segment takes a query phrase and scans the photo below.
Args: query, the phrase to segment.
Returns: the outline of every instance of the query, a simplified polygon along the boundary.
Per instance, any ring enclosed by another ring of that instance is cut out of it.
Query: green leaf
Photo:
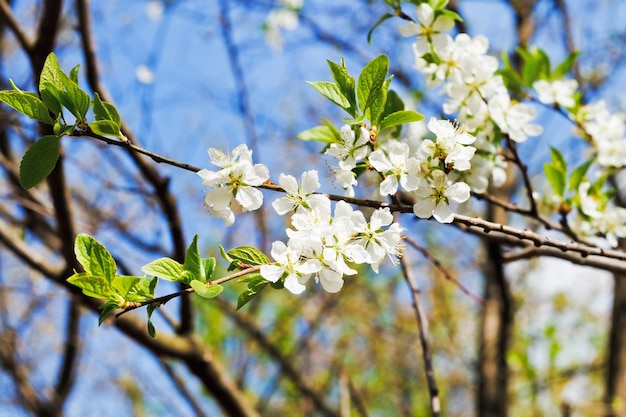
[[[552,73],[551,76],[552,79],[560,79],[567,75],[572,69],[581,51],[574,51],[567,56],[566,59],[559,64]]]
[[[371,122],[372,126],[378,126],[380,123],[387,99],[387,93],[389,85],[391,81],[392,77],[390,77],[384,82],[382,87],[378,91],[378,92],[372,95],[370,105],[366,112]]]
[[[115,278],[117,269],[115,262],[107,249],[99,242],[89,235],[80,233],[76,236],[74,249],[76,257],[87,273],[104,278],[110,282]]]
[[[550,147],[551,157],[552,161],[552,165],[557,169],[563,172],[564,176],[566,174],[567,170],[567,164],[563,156],[559,150],[553,147]]]
[[[217,284],[213,285],[206,286],[205,284],[198,280],[194,280],[190,282],[190,286],[194,289],[195,293],[204,298],[213,298],[220,294],[223,290],[222,286]]]
[[[383,113],[383,120],[387,116],[391,114],[399,111],[404,110],[404,104],[398,94],[393,90],[389,90],[387,94],[387,99]]]
[[[412,110],[402,110],[397,112],[390,114],[384,118],[381,122],[379,130],[381,131],[387,128],[407,123],[415,122],[423,120],[424,116],[421,114]]]
[[[234,260],[240,261],[242,263],[246,265],[252,266],[263,265],[270,263],[269,258],[262,252],[258,249],[253,247],[247,246],[240,246],[232,249],[228,251],[228,255]]]
[[[155,304],[149,304],[146,309],[147,313],[147,323],[148,333],[150,337],[155,338],[157,337],[156,330],[151,320],[151,317],[154,311],[158,306]]]
[[[83,272],[79,273],[76,273],[67,279],[67,282],[81,289],[85,295],[93,298],[111,300],[121,299],[111,285],[108,279],[102,276],[93,275],[87,272]]]
[[[308,141],[312,140],[327,143],[334,143],[338,141],[340,137],[336,135],[335,131],[327,126],[318,126],[302,132],[297,135],[297,138],[304,141]]]
[[[92,132],[98,135],[103,136],[113,136],[118,137],[120,132],[120,126],[116,122],[108,120],[100,120],[89,123],[89,126]]]
[[[367,40],[368,44],[371,43],[371,38],[374,31],[379,26],[385,21],[389,19],[389,18],[393,18],[395,15],[390,13],[386,13],[380,17],[377,21],[370,29],[368,32],[367,36]]]
[[[53,113],[57,115],[61,113],[61,100],[60,102],[61,93],[65,88],[62,81],[64,75],[59,66],[58,62],[54,53],[50,53],[47,57],[41,72],[39,87],[40,94],[45,104]]]
[[[544,171],[549,182],[556,195],[563,197],[565,188],[565,173],[552,165],[545,163],[544,166]]]
[[[134,302],[142,302],[154,299],[154,295],[158,281],[159,280],[155,277],[151,278],[145,278],[140,280],[131,290],[127,295],[127,299]]]
[[[368,109],[374,99],[380,96],[379,90],[383,87],[387,75],[389,62],[386,55],[380,55],[368,63],[363,69],[357,81],[357,96],[360,109],[364,112]]]
[[[29,147],[21,160],[19,178],[20,184],[23,188],[28,189],[32,188],[44,180],[52,171],[55,167],[59,157],[60,151],[60,140],[57,136],[51,135],[46,135],[38,140]]]
[[[61,80],[65,89],[61,91],[60,102],[80,121],[84,121],[91,101],[89,95],[78,86],[78,84],[62,73]]]
[[[198,235],[196,234],[193,239],[192,242],[187,249],[183,266],[184,270],[189,272],[189,275],[185,273],[185,282],[189,283],[191,279],[196,279],[202,281],[205,276],[204,272],[202,269],[202,265],[197,243],[198,239]]]
[[[206,282],[211,279],[212,276],[214,272],[216,264],[216,260],[213,256],[208,258],[202,258],[201,261],[203,267],[204,273],[204,277],[203,275],[204,281],[202,282]]]
[[[21,90],[10,90],[8,91],[0,91],[0,100],[12,108],[32,119],[40,121],[49,125],[54,125],[55,121],[50,115],[49,110],[41,99],[34,94],[22,92]]]
[[[143,266],[141,269],[145,274],[150,275],[174,282],[178,282],[183,280],[183,265],[173,259],[164,257],[151,262],[148,264]]]
[[[315,88],[319,92],[324,96],[339,106],[347,111],[350,111],[351,105],[349,101],[342,93],[338,85],[334,83],[321,81],[322,82],[306,82]]]
[[[135,276],[121,276],[117,275],[111,280],[111,284],[116,293],[126,299],[129,293],[132,289],[142,278]]]
[[[81,65],[77,65],[73,67],[69,74],[69,78],[77,84],[78,84],[78,73],[80,66]]]
[[[255,284],[249,283],[249,288],[244,291],[239,295],[236,309],[238,310],[249,302],[256,296],[266,287],[269,282],[261,277],[260,279],[252,282]]]
[[[365,119],[366,117],[365,113],[357,118],[352,119],[344,118],[343,121],[345,123],[352,126],[355,125],[361,125]]]
[[[108,316],[112,314],[118,307],[117,303],[113,301],[109,300],[103,304],[99,307],[97,308],[102,311],[101,312],[99,316],[98,322],[98,326],[100,326]]]
[[[524,61],[524,66],[522,72],[522,78],[525,85],[530,87],[536,81],[541,78],[548,78],[550,71],[550,63],[549,58],[545,52],[538,48],[533,48],[530,50],[525,50],[518,47],[518,52]]]
[[[67,108],[79,121],[84,121],[90,104],[90,96],[78,86],[78,84],[65,74],[60,68],[55,55],[51,52],[48,56],[44,64],[41,75],[39,88],[42,99],[48,108],[55,114],[61,113],[61,104]]]
[[[569,180],[568,185],[568,189],[573,191],[578,189],[588,170],[591,165],[594,161],[594,157],[579,166],[573,171]]]
[[[122,123],[118,112],[116,108],[111,104],[102,101],[99,96],[97,92],[94,92],[93,109],[96,121],[103,120],[107,120],[115,122],[118,126]]]
[[[327,61],[333,77],[343,96],[347,99],[350,104],[350,108],[346,109],[352,116],[356,116],[357,112],[357,104],[355,92],[355,79],[349,74],[342,57],[340,65],[336,64],[331,61]]]

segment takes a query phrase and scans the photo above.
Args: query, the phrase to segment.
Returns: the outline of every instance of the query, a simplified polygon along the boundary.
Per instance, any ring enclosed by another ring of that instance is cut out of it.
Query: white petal
[[[421,218],[430,218],[432,215],[435,208],[435,203],[432,199],[428,198],[418,202],[413,206],[413,210],[415,215]]]
[[[237,192],[236,196],[236,200],[241,204],[243,208],[249,211],[255,210],[262,206],[263,198],[262,192],[257,189],[252,187],[244,187],[246,186],[240,188]]]
[[[304,194],[309,194],[314,192],[321,186],[319,182],[318,176],[318,172],[315,170],[311,170],[303,173],[302,175],[302,179],[301,192]]]
[[[322,286],[324,290],[330,293],[335,293],[341,290],[344,282],[341,274],[337,272],[330,269],[323,269],[319,274],[320,281]]]
[[[443,201],[436,205],[433,215],[438,222],[443,223],[450,223],[454,220],[454,215],[447,204]]]
[[[262,265],[260,271],[262,277],[271,282],[277,282],[281,278],[284,273],[284,268],[276,265]]]
[[[279,185],[289,194],[296,194],[298,190],[297,182],[295,178],[295,177],[281,173],[279,176]]]
[[[471,189],[465,182],[459,182],[454,184],[447,188],[445,195],[447,198],[458,203],[462,203],[466,201],[470,198],[470,193]]]
[[[299,294],[303,292],[306,288],[305,286],[301,284],[298,280],[298,278],[295,274],[291,274],[286,277],[284,284],[284,287],[288,290],[293,294]]]

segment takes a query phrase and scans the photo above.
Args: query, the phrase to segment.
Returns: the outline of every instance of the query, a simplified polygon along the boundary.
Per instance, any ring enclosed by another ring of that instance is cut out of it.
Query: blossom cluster
[[[474,143],[475,137],[466,132],[464,128],[455,126],[447,120],[437,120],[432,117],[428,123],[429,130],[436,136],[432,139],[408,138],[401,140],[390,138],[377,145],[377,149],[370,152],[370,134],[363,126],[359,128],[359,136],[346,124],[341,129],[341,141],[330,146],[325,153],[338,159],[338,167],[335,172],[338,184],[344,187],[349,196],[354,195],[353,187],[359,183],[352,171],[360,162],[378,172],[381,179],[378,192],[382,196],[394,196],[399,190],[414,199],[414,213],[421,218],[428,218],[432,216],[439,222],[450,223],[454,216],[449,206],[450,202],[463,203],[470,198],[470,186],[462,180],[462,174],[470,169],[476,149],[470,145]]]
[[[369,264],[376,273],[380,264],[386,257],[396,261],[402,242],[402,229],[399,224],[394,222],[389,208],[375,209],[368,222],[361,211],[355,210],[347,203],[343,201],[337,202],[332,213],[331,201],[327,196],[314,193],[320,187],[317,170],[303,172],[300,185],[293,176],[281,174],[279,184],[287,195],[274,201],[273,207],[280,216],[292,212],[291,227],[287,229],[288,242],[277,241],[273,243],[271,253],[275,262],[261,267],[261,276],[272,282],[282,281],[287,289],[295,295],[304,291],[306,282],[313,278],[328,292],[337,292],[343,287],[343,275],[351,276],[358,272],[349,265],[354,264]]]
[[[218,149],[210,148],[208,151],[211,163],[221,168],[218,172],[205,169],[199,170],[198,175],[203,179],[203,185],[211,188],[205,196],[205,203],[213,216],[223,219],[229,227],[234,223],[235,217],[232,207],[234,202],[238,203],[244,211],[251,211],[259,209],[263,202],[263,194],[256,188],[269,179],[269,170],[264,164],[252,164],[252,151],[245,145],[238,145],[229,155]]]
[[[453,38],[447,33],[454,28],[454,20],[449,14],[433,8],[433,2],[423,2],[417,8],[418,22],[411,22],[400,28],[401,35],[417,37],[413,45],[416,68],[423,73],[430,88],[440,86],[447,99],[442,108],[446,114],[454,114],[476,138],[477,156],[472,159],[472,171],[464,178],[475,193],[485,192],[490,181],[497,186],[505,181],[505,165],[500,152],[500,132],[515,142],[523,142],[530,136],[536,136],[542,133],[542,127],[535,124],[536,110],[531,104],[517,102],[512,99],[501,77],[497,72],[499,65],[495,57],[488,55],[488,39],[480,35],[473,38],[462,32]],[[617,169],[623,168],[626,160],[626,115],[610,113],[604,101],[581,106],[577,80],[561,79],[563,75],[545,74],[532,84],[536,99],[540,103],[552,106],[569,116],[576,126],[576,133],[588,141],[593,147],[600,172],[596,173],[598,178],[606,178]],[[595,187],[590,191],[589,182],[583,182],[577,191],[574,204],[578,211],[570,226],[577,232],[587,236],[599,234],[605,236],[613,247],[617,244],[616,237],[626,237],[626,210],[616,206],[604,195],[601,187]],[[554,198],[550,195],[544,195],[549,200]]]
[[[472,38],[464,33],[458,34],[454,39],[447,33],[454,28],[454,20],[446,14],[438,14],[429,3],[421,3],[417,8],[418,22],[411,22],[399,29],[403,36],[417,36],[413,46],[416,68],[426,76],[429,87],[441,86],[447,98],[442,110],[447,114],[456,114],[457,119],[477,138],[475,145],[482,157],[475,159],[468,181],[474,191],[480,193],[486,191],[490,178],[497,186],[505,180],[503,167],[505,164],[499,152],[498,133],[506,134],[514,142],[523,142],[530,136],[536,136],[542,133],[541,126],[533,123],[536,116],[536,110],[532,105],[512,100],[501,76],[496,74],[499,64],[495,57],[488,55],[488,39],[481,35]]]
[[[303,7],[303,0],[280,0],[281,7],[271,10],[265,23],[266,41],[269,45],[277,49],[282,49],[282,40],[281,31],[294,31],[299,25],[298,11]]]

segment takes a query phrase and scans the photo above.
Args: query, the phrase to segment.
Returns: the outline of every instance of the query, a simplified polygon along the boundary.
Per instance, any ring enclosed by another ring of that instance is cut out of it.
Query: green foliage
[[[269,282],[259,275],[257,274],[251,277],[249,276],[239,282],[247,282],[247,289],[240,294],[237,301],[237,311],[241,308],[254,298],[256,296],[267,286]]]
[[[50,125],[54,125],[54,119],[50,116],[50,112],[42,100],[35,94],[21,91],[13,82],[11,79],[9,81],[14,90],[0,91],[0,100],[15,110],[25,115],[30,118]]]
[[[59,137],[52,135],[48,135],[41,138],[28,148],[22,159],[20,166],[19,178],[20,184],[24,189],[29,189],[35,186],[44,180],[52,171],[56,165],[60,154],[60,141]]]
[[[85,295],[107,301],[101,306],[100,323],[117,308],[125,308],[131,302],[141,303],[153,299],[156,286],[156,280],[139,277],[117,275],[117,269],[114,259],[106,248],[92,237],[86,234],[79,234],[76,238],[74,247],[76,258],[86,272],[77,272],[67,279],[68,283],[80,288]]]
[[[204,298],[213,298],[220,294],[223,290],[223,286],[214,284],[212,285],[208,285],[198,280],[193,280],[190,284],[193,289],[194,289],[195,293]]]
[[[69,77],[61,70],[55,55],[51,53],[47,58],[42,69],[39,85],[39,95],[22,91],[10,80],[12,90],[0,91],[0,100],[14,109],[32,119],[53,126],[54,135],[47,135],[39,139],[28,149],[23,158],[20,167],[20,184],[27,189],[34,187],[46,178],[53,170],[58,160],[60,152],[60,137],[67,135],[79,135],[84,133],[87,126],[89,131],[101,136],[112,136],[119,137],[121,123],[119,115],[114,106],[101,100],[96,92],[92,101],[87,92],[81,89],[78,84],[78,74],[79,66],[75,66],[70,72]],[[64,107],[77,119],[73,125],[66,124],[62,111]],[[92,103],[96,120],[87,124],[86,116]]]
[[[231,264],[228,270],[233,270],[239,268],[247,268],[251,266],[256,266],[270,263],[269,259],[263,252],[256,248],[248,246],[242,246],[231,249],[226,253],[231,260]]]
[[[369,120],[371,130],[379,132],[385,129],[395,127],[394,135],[398,136],[400,127],[403,124],[422,120],[424,116],[412,110],[405,110],[403,102],[395,92],[388,90],[393,76],[387,78],[389,63],[387,55],[380,55],[368,63],[363,69],[356,82],[354,77],[350,75],[343,59],[340,64],[327,61],[335,82],[307,82],[325,97],[346,111],[352,117],[344,120],[344,122],[353,126],[360,125]],[[314,140],[329,143],[334,143],[341,140],[339,130],[325,120],[323,126],[318,126],[300,133],[297,137],[302,140]]]

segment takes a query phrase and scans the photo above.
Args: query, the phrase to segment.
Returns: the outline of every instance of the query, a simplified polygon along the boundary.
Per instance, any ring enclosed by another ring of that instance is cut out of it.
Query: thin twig
[[[400,257],[400,262],[405,280],[410,288],[415,314],[418,326],[420,343],[421,345],[426,377],[428,386],[432,416],[436,417],[440,416],[440,403],[439,392],[434,374],[430,346],[428,340],[428,323],[421,303],[419,297],[421,293],[414,277],[406,256]]]
[[[189,287],[182,290],[163,296],[140,302],[134,303],[126,307],[116,315],[116,319],[128,312],[144,306],[155,304],[160,307],[173,299],[183,295],[193,293],[195,289]],[[215,280],[207,282],[204,286],[209,287],[213,285],[218,285],[243,276],[259,271],[262,266],[253,266]]]
[[[438,270],[443,274],[446,279],[450,281],[460,289],[464,293],[473,299],[481,304],[485,304],[485,300],[480,297],[472,292],[468,289],[449,272],[438,259],[433,256],[426,248],[420,245],[414,240],[408,236],[405,235],[405,241],[411,246],[419,252],[433,264],[437,270]]]

